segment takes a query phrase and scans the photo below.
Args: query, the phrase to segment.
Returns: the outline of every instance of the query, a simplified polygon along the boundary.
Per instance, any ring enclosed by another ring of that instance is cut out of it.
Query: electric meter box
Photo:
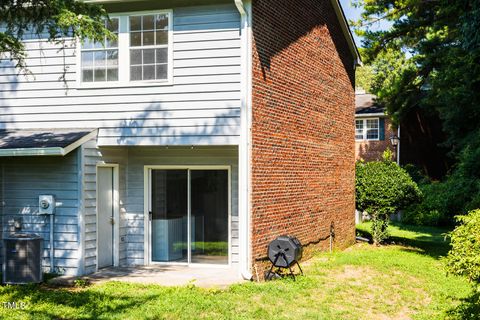
[[[39,214],[50,215],[55,213],[56,202],[55,197],[54,195],[39,195]]]

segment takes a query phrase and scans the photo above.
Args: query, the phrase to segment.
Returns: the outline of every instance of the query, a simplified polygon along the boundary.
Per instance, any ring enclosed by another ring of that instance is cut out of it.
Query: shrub
[[[480,207],[480,160],[480,132],[477,136],[471,136],[470,145],[466,147],[459,153],[457,163],[450,174],[441,182],[429,182],[428,179],[422,179],[421,175],[414,175],[420,179],[419,185],[425,197],[422,203],[408,207],[404,212],[404,222],[416,224],[435,225],[454,225],[455,221],[455,216],[465,214],[469,211]],[[409,171],[415,171],[414,167],[408,166]]]
[[[450,197],[445,194],[448,193],[447,184],[438,182],[434,182],[427,184],[420,184],[419,187],[423,195],[423,199],[420,203],[415,203],[409,206],[403,211],[402,220],[403,223],[415,225],[424,225],[433,226],[451,224],[450,218],[446,213],[448,205],[447,199]]]
[[[465,276],[478,287],[480,284],[480,208],[469,212],[467,215],[457,216],[456,219],[460,224],[450,233],[452,247],[445,259],[447,271],[451,274]]]
[[[372,217],[372,235],[374,243],[378,244],[388,237],[387,229],[388,225],[389,215],[421,199],[422,194],[416,183],[412,179],[405,170],[399,167],[396,163],[391,160],[391,152],[385,152],[383,161],[366,162],[357,162],[356,169],[356,209],[365,211]]]

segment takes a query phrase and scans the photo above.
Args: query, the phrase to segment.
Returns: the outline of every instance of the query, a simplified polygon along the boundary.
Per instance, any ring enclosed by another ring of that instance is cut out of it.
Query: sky
[[[354,8],[351,4],[351,0],[340,0],[340,2],[344,11],[347,20],[358,20],[360,17],[362,10],[362,8]],[[391,23],[381,20],[380,21],[369,26],[373,30],[387,29],[390,25],[391,27]],[[352,29],[352,34],[356,43],[357,47],[361,47],[361,38],[355,35],[355,34]]]
[[[358,20],[363,9],[359,8],[354,8],[351,4],[351,0],[340,0],[340,2],[344,11],[347,20]],[[352,29],[352,33],[357,46],[361,48],[361,38],[355,35],[355,34]]]

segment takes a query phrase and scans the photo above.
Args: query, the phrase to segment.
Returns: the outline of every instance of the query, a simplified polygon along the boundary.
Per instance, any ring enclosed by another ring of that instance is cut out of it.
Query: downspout
[[[253,276],[250,271],[250,249],[250,219],[249,221],[250,203],[249,199],[250,183],[250,152],[249,143],[250,121],[249,112],[251,68],[249,49],[249,16],[243,0],[234,0],[235,5],[240,15],[241,57],[241,128],[239,148],[239,202],[238,206],[239,224],[240,274],[244,280],[251,280]]]

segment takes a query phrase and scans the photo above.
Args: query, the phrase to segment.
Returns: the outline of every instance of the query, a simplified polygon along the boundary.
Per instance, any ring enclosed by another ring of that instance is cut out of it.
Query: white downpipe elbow
[[[237,9],[241,15],[246,15],[246,11],[242,0],[234,0],[235,6],[236,4]]]

